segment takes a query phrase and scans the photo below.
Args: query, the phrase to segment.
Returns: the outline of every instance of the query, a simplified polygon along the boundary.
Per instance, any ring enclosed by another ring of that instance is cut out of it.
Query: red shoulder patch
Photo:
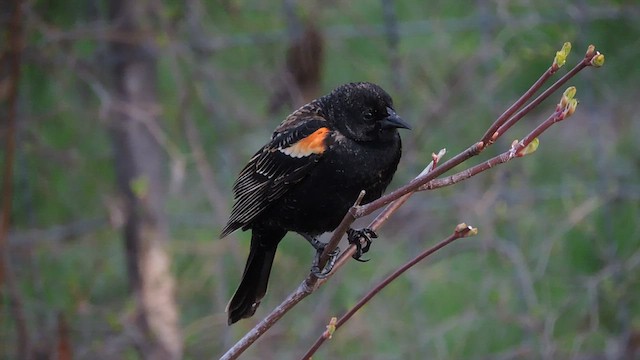
[[[279,149],[279,151],[292,157],[299,158],[309,156],[313,154],[322,154],[326,149],[326,142],[325,140],[330,130],[326,127],[322,127],[311,134],[288,147]]]

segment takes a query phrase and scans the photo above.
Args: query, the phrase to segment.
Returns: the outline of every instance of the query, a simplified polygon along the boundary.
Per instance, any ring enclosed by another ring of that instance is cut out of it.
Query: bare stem
[[[512,148],[494,157],[474,166],[452,175],[442,178],[435,179],[425,184],[418,189],[419,191],[432,190],[452,185],[488,170],[494,167],[507,162],[515,157],[518,157],[519,152],[532,142],[534,139],[538,137],[551,126],[559,121],[561,116],[561,111],[556,110],[552,115],[523,138],[523,140],[513,145]]]
[[[312,293],[312,288],[308,287],[305,282],[302,282],[295,291],[290,294],[286,299],[248,332],[231,348],[219,359],[224,360],[230,360],[238,358],[241,354],[263,334],[269,329],[292,308],[303,299]]]
[[[335,229],[322,257],[320,266],[324,265],[328,259],[328,253],[334,249],[354,221],[386,206],[385,210],[374,219],[369,227],[373,230],[380,228],[386,221],[414,192],[448,186],[473,176],[512,159],[524,155],[520,152],[532,141],[560,119],[558,110],[530,133],[521,141],[513,144],[510,150],[471,168],[442,179],[437,178],[470,158],[479,154],[487,147],[493,144],[498,137],[503,135],[509,128],[532,110],[561,86],[590,64],[596,53],[594,48],[580,63],[530,103],[522,107],[555,71],[553,67],[546,71],[531,88],[496,120],[486,132],[482,139],[447,161],[430,171],[422,173],[407,184],[376,200],[364,205],[359,205],[361,199],[347,212],[339,226]],[[320,280],[310,274],[296,290],[248,333],[224,355],[222,359],[235,359],[288,311],[296,304],[326,282],[328,278]],[[333,273],[348,261],[356,247],[352,245],[342,253],[334,266]],[[434,252],[459,237],[457,237],[432,251]],[[405,271],[404,267],[398,270],[400,274]],[[347,317],[338,324],[344,323],[349,318]],[[370,295],[373,296],[380,290],[376,290]]]
[[[428,182],[443,174],[472,157],[480,153],[484,147],[484,143],[478,142],[468,148],[442,164],[432,171],[417,177],[407,184],[384,196],[378,199],[358,208],[355,217],[358,218],[368,215],[380,208],[387,205],[393,201],[398,199],[406,194],[416,191],[419,187]]]
[[[329,259],[329,255],[336,249],[342,237],[350,227],[350,225],[357,219],[354,215],[354,209],[357,209],[365,196],[366,192],[362,190],[359,195],[354,204],[347,213],[336,230],[333,233],[322,254],[318,265],[321,270],[324,267]],[[318,279],[312,272],[306,280],[306,282],[309,287],[313,287]]]
[[[456,240],[467,236],[478,231],[464,224],[460,224],[450,236],[424,251],[411,260],[406,263],[388,276],[373,288],[363,297],[346,313],[339,319],[335,325],[335,331],[339,328],[351,318],[354,314],[374,297],[378,293],[388,285],[411,268],[424,259]],[[329,337],[323,333],[301,359],[309,359]]]
[[[570,79],[574,77],[578,73],[585,68],[590,65],[590,58],[588,62],[586,57],[570,71],[563,76],[531,102],[512,117],[501,126],[500,126],[496,132],[496,139],[502,135],[522,118],[562,86]]]
[[[510,119],[512,115],[522,107],[558,69],[552,66],[547,69],[535,83],[512,105],[501,115],[494,122],[485,133],[481,139],[484,144],[494,143],[497,138],[493,137],[496,132],[504,123]]]

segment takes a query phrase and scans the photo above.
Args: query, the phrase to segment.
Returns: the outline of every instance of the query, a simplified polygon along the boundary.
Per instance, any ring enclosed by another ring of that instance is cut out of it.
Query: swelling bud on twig
[[[566,108],[570,101],[571,100],[575,97],[577,90],[575,86],[570,86],[572,87],[567,88],[563,94],[560,102],[557,106],[557,110],[561,110],[565,108]]]
[[[329,324],[326,326],[326,330],[323,334],[322,336],[327,339],[331,339],[336,330],[337,318],[338,317],[332,317],[330,320]]]
[[[468,237],[477,235],[478,231],[478,229],[470,226],[465,223],[459,223],[455,228],[455,234],[460,238]]]
[[[593,45],[589,45],[587,50],[585,54],[585,58],[583,63],[588,66],[589,65],[595,67],[599,67],[603,66],[605,61],[605,55],[596,50],[596,47]]]
[[[539,145],[539,140],[536,136],[532,141],[519,151],[516,154],[517,157],[521,157],[532,154],[533,153],[538,149]]]
[[[553,70],[557,70],[565,64],[567,56],[568,56],[571,50],[571,43],[569,42],[565,42],[562,47],[561,50],[557,51],[555,56],[553,62],[552,66]]]
[[[577,90],[574,86],[567,88],[563,94],[560,102],[557,106],[557,111],[561,112],[558,118],[558,121],[563,120],[572,115],[575,111],[577,107],[578,103],[577,99],[574,98],[576,94]]]
[[[577,92],[577,88],[574,86],[570,86],[572,87],[567,88],[563,94],[563,97],[568,97],[566,98],[572,99],[574,98]]]
[[[601,67],[603,66],[605,61],[605,55],[598,52],[597,53],[591,60],[591,65],[595,67]]]

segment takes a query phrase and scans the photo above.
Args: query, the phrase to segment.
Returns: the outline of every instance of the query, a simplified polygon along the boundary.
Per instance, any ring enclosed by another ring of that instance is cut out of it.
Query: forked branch
[[[319,266],[323,267],[329,259],[329,255],[337,246],[339,242],[354,221],[386,206],[385,210],[368,225],[373,230],[379,229],[404,202],[416,191],[430,190],[454,184],[512,159],[524,156],[535,151],[538,145],[538,137],[556,123],[572,115],[577,105],[574,88],[567,89],[552,114],[543,122],[520,141],[514,141],[509,149],[503,153],[482,163],[450,176],[443,178],[439,177],[472,157],[476,156],[502,136],[516,123],[569,80],[586,67],[601,67],[604,62],[604,56],[595,50],[594,46],[590,45],[583,59],[571,70],[530,102],[535,94],[564,63],[571,47],[569,43],[565,43],[562,49],[557,52],[552,64],[531,87],[490,126],[480,140],[445,162],[436,166],[444,153],[434,156],[433,161],[421,174],[407,184],[376,200],[364,205],[355,205],[347,213],[338,227],[334,231],[322,255]],[[327,278],[321,280],[310,274],[287,298],[223,355],[222,359],[235,359],[285,314],[299,302],[328,280]],[[457,236],[455,232],[452,240],[447,239],[431,249],[425,251],[426,255],[415,262],[411,261],[398,270],[398,276],[423,258],[445,246],[461,236]],[[333,267],[332,274],[340,269],[355,251],[355,245],[350,245],[341,255]],[[334,323],[335,328],[347,321],[349,317],[343,317],[343,321]],[[380,290],[376,290],[364,299],[362,305]],[[383,289],[385,281],[378,285],[374,289]],[[356,305],[354,312],[362,306]]]
[[[396,279],[418,263],[449,244],[459,239],[477,235],[477,229],[462,223],[457,225],[454,231],[450,236],[424,251],[395,271],[388,276],[371,290],[362,298],[347,312],[339,319],[332,318],[325,332],[321,335],[307,352],[303,355],[302,359],[310,359],[311,357],[327,339],[331,339],[333,333],[347,321],[361,308],[378,293]]]

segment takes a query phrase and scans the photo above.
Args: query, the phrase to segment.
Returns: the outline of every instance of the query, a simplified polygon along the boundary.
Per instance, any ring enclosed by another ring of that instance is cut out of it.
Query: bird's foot
[[[322,270],[319,266],[321,256],[324,251],[324,246],[322,249],[318,249],[314,258],[312,265],[311,271],[313,275],[319,279],[323,279],[329,276],[333,268],[340,253],[340,250],[337,246],[329,255],[330,257]]]
[[[305,239],[313,246],[316,251],[312,265],[311,271],[313,275],[319,279],[324,279],[329,275],[333,268],[340,253],[340,249],[337,247],[329,254],[330,258],[325,265],[321,270],[319,266],[321,256],[327,244],[320,241],[315,237],[311,236],[307,234],[302,234]]]
[[[369,251],[371,244],[373,239],[377,238],[378,236],[374,231],[368,228],[358,229],[358,230],[350,228],[347,232],[347,238],[349,243],[355,245],[356,250],[352,257],[356,260],[362,262],[366,262],[370,259],[361,259],[362,255]],[[365,245],[363,247],[362,242],[364,241]]]

